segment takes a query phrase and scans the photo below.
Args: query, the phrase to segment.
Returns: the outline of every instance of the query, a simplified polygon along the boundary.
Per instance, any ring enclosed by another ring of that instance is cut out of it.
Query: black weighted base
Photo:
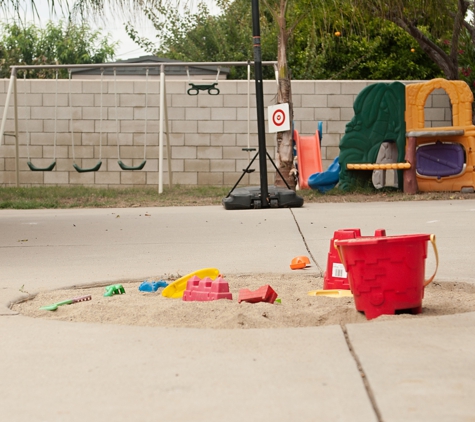
[[[228,196],[221,201],[226,210],[252,209],[267,208],[284,208],[301,207],[304,202],[303,198],[297,196],[295,191],[285,188],[273,186],[268,186],[269,200],[269,204],[262,204],[261,189],[258,185],[254,187],[246,187],[234,189]]]

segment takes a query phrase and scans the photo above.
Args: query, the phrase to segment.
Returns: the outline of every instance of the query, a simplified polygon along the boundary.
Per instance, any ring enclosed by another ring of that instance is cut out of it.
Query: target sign
[[[290,106],[287,103],[275,105],[268,107],[268,114],[269,132],[273,133],[285,131],[290,130],[289,107]]]

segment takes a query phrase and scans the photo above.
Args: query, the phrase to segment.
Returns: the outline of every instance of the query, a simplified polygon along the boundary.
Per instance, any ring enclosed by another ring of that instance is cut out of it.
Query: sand
[[[308,291],[321,289],[324,281],[313,273],[302,270],[289,275],[249,274],[225,275],[233,295],[233,300],[220,300],[208,302],[185,302],[180,299],[173,299],[162,297],[160,288],[156,293],[141,292],[137,289],[143,280],[138,281],[122,282],[126,294],[104,297],[105,285],[87,286],[75,288],[41,292],[20,303],[14,304],[12,309],[29,317],[79,322],[144,326],[208,328],[219,329],[236,329],[302,327],[354,323],[368,323],[387,320],[414,318],[422,318],[475,311],[475,285],[461,282],[434,282],[426,288],[423,303],[423,312],[418,315],[405,314],[397,315],[384,315],[370,321],[363,314],[355,310],[353,298],[343,298],[308,296]],[[243,288],[254,290],[268,283],[278,294],[283,303],[264,303],[238,303],[238,291]],[[42,306],[85,295],[92,295],[92,300],[59,307],[55,312],[38,309]],[[159,280],[160,276],[148,280]]]

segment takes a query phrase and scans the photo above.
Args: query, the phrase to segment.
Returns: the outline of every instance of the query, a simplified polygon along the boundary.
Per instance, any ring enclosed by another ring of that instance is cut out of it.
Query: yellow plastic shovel
[[[318,290],[310,291],[309,290],[308,295],[313,296],[324,296],[341,298],[342,297],[353,297],[352,291],[348,290],[338,290],[334,289],[330,290],[331,289],[328,290]]]

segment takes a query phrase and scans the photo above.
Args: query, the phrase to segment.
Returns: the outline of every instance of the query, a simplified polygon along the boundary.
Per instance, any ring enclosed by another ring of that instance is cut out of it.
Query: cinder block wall
[[[20,184],[24,186],[33,185],[90,185],[104,187],[156,186],[158,182],[159,150],[159,81],[130,80],[106,81],[82,80],[61,80],[57,83],[53,80],[18,80],[18,105]],[[254,154],[241,150],[249,145],[258,148],[254,80],[251,84],[250,107],[250,134],[248,138],[248,81],[219,81],[220,95],[212,96],[202,92],[197,96],[186,95],[187,81],[168,81],[166,85],[167,111],[169,122],[170,155],[173,184],[192,185],[234,185]],[[293,81],[292,86],[292,100],[294,108],[294,126],[303,136],[315,133],[319,121],[323,122],[322,158],[325,169],[339,153],[339,142],[345,131],[345,126],[353,116],[353,103],[359,92],[374,81]],[[444,91],[434,91],[426,103],[426,126],[451,126],[450,102]],[[0,186],[11,186],[15,184],[15,138],[7,135],[0,146]],[[267,115],[267,106],[276,104],[276,81],[264,81],[264,102]],[[118,155],[127,165],[137,165],[144,159],[145,130],[146,134],[146,167],[140,171],[122,171],[117,163]],[[45,167],[56,157],[56,168],[50,172],[32,172],[27,165],[28,156],[36,166]],[[258,160],[253,173],[244,177],[241,185],[259,185]],[[13,94],[7,115],[6,134],[14,132]],[[98,172],[78,173],[73,167],[73,161],[81,167],[93,167],[101,159],[103,163]],[[271,157],[275,156],[275,133],[266,135],[267,150]],[[164,184],[168,185],[167,134],[164,135]],[[5,104],[9,80],[0,80],[0,104]],[[273,183],[275,171],[268,161],[269,183]]]

